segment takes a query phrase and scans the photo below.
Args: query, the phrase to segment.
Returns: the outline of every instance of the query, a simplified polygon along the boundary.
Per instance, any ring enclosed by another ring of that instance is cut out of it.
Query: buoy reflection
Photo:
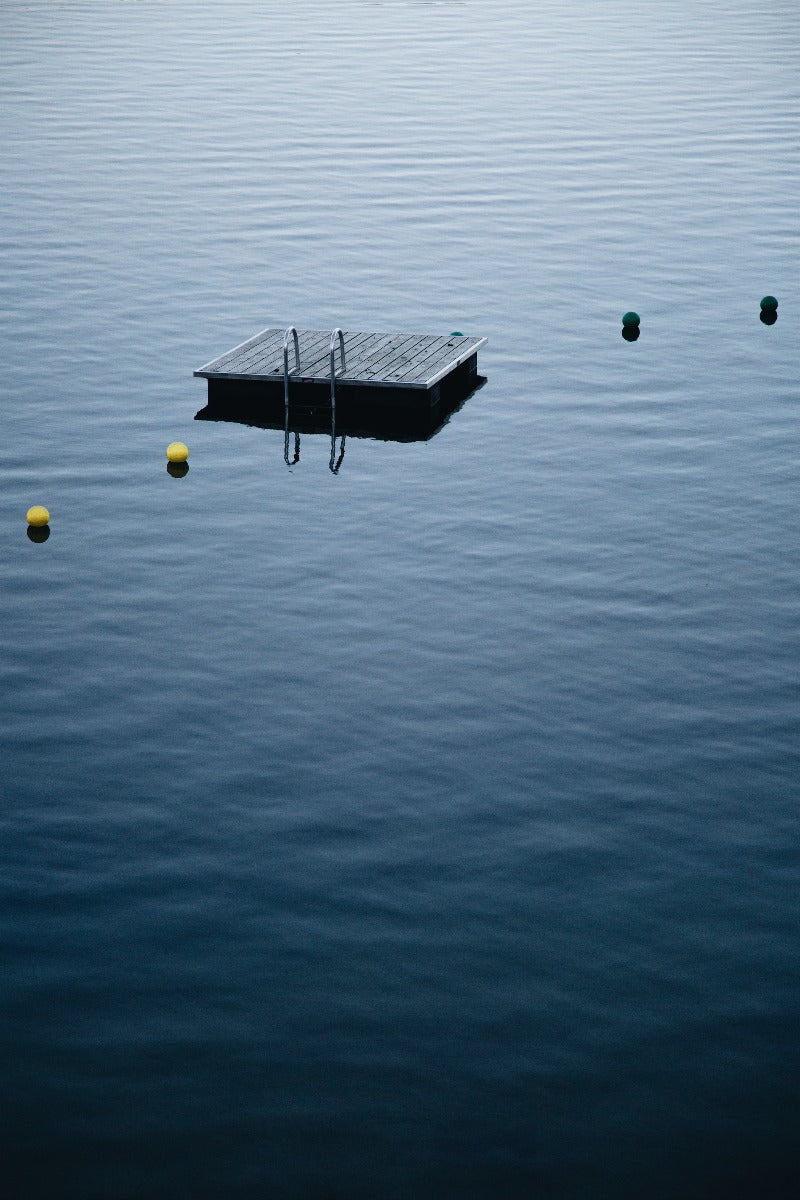
[[[640,337],[640,330],[638,326],[628,326],[622,328],[621,335],[623,339],[629,342],[634,342]]]
[[[51,531],[49,525],[46,524],[42,526],[35,526],[29,525],[27,528],[27,535],[30,540],[35,543],[43,543],[49,538]]]
[[[184,478],[188,473],[189,469],[189,465],[187,461],[175,462],[169,461],[166,467],[167,473],[174,478]]]
[[[760,319],[762,323],[768,326],[774,325],[779,317],[777,311],[772,310],[762,309],[760,313]]]

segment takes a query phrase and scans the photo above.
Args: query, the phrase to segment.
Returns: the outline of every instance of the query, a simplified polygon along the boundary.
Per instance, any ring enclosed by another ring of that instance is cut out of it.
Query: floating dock
[[[268,328],[194,371],[194,375],[208,379],[210,403],[234,395],[241,400],[243,388],[255,399],[257,393],[273,395],[280,390],[288,404],[290,396],[306,403],[317,402],[328,393],[333,408],[339,399],[357,395],[359,400],[371,399],[388,404],[426,403],[434,407],[444,394],[469,393],[477,384],[477,352],[489,339],[458,334],[430,335],[333,330],[300,330]]]

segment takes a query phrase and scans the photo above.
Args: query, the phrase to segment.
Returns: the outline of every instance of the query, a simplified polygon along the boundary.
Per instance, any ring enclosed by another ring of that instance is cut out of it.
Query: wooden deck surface
[[[345,353],[345,370],[341,373],[341,362],[337,337],[335,359],[337,385],[418,389],[429,389],[474,355],[489,340],[484,337],[452,336],[344,331]],[[283,329],[267,328],[231,350],[194,371],[194,375],[212,379],[277,381],[283,378]],[[330,378],[330,330],[299,330],[300,366],[296,368],[293,340],[289,341],[289,373],[293,382],[326,383]]]

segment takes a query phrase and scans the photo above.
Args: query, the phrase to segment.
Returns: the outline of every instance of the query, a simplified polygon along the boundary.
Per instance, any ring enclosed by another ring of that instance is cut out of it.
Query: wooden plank
[[[323,354],[302,369],[309,372],[308,379],[319,382],[330,381],[330,330],[324,334],[325,341]],[[349,374],[349,364],[351,351],[357,354],[373,335],[365,332],[357,332],[350,334],[343,330],[345,342],[345,361]],[[337,336],[334,357],[337,378],[343,378],[339,375],[340,367],[340,353],[339,340]]]
[[[426,352],[434,340],[434,335],[425,335],[415,337],[411,343],[401,348],[400,352],[394,358],[392,362],[386,364],[386,371],[387,375],[397,371],[401,363],[412,360],[417,357]]]
[[[300,351],[300,368],[295,366],[293,342],[289,344],[289,377],[296,382],[323,382],[330,377],[330,331],[299,331]],[[281,336],[278,358],[274,360],[275,365],[270,367],[269,363],[264,364],[265,369],[255,372],[256,377],[278,374],[283,377],[283,345]],[[359,348],[365,339],[371,336],[366,333],[351,334],[351,348]],[[345,334],[345,358],[347,361],[347,338]],[[335,357],[339,362],[337,337],[337,351]],[[246,373],[251,373],[249,368]]]
[[[250,378],[269,378],[270,374],[283,373],[283,329],[265,331],[273,338],[252,339],[199,370],[231,378],[241,377]],[[303,367],[303,358],[312,355],[316,359],[321,357],[322,342],[327,335],[322,331],[305,331],[299,333],[301,371]],[[289,351],[290,373],[296,369],[293,341],[290,338]],[[314,337],[314,344],[309,348],[308,337]]]
[[[430,343],[428,347],[422,348],[420,353],[413,361],[409,362],[402,373],[403,377],[413,377],[419,379],[426,379],[429,373],[428,366],[432,363],[442,364],[453,360],[456,355],[456,351],[451,339],[443,338]]]
[[[384,335],[369,333],[349,333],[344,330],[346,371],[342,375],[339,366],[340,358],[337,350],[335,357],[338,382],[357,383],[366,377],[365,373],[369,368],[380,369],[375,366],[393,353],[393,348],[398,339],[398,335]],[[301,356],[301,372],[291,377],[300,381],[323,383],[329,381],[330,371],[329,333],[325,333],[325,353],[312,363],[304,363]],[[402,341],[412,341],[416,335],[402,335]]]
[[[396,364],[393,371],[386,377],[395,382],[403,378],[408,378],[409,382],[424,383],[427,377],[427,371],[423,370],[423,366],[432,358],[441,359],[442,353],[447,346],[447,339],[435,338],[431,337],[416,347],[414,353],[407,356],[405,360]]]
[[[401,362],[405,362],[409,356],[416,356],[420,351],[420,342],[428,340],[424,335],[406,334],[384,339],[384,345],[364,361],[357,362],[351,370],[349,366],[344,380],[354,386],[377,387],[391,387],[390,377],[392,372]]]
[[[345,375],[337,377],[351,381],[363,378],[373,379],[397,359],[399,350],[411,349],[418,354],[420,345],[420,335],[385,335],[345,332]],[[233,358],[233,351],[201,369],[210,370],[216,367],[223,367],[226,374],[258,376],[283,372],[282,331],[275,331],[280,335],[273,343],[264,338],[257,345],[253,340]],[[300,369],[295,369],[293,347],[290,342],[290,376],[297,380],[321,382],[329,378],[329,359],[330,333],[326,331],[303,331],[300,337]],[[271,354],[276,355],[272,369],[266,361]],[[308,342],[310,336],[313,340],[310,347]]]
[[[266,359],[281,358],[283,332],[279,330],[272,330],[269,337],[262,338],[259,342],[248,343],[211,364],[208,372],[240,375],[257,373],[257,365]]]
[[[401,385],[413,379],[418,382],[424,381],[429,386],[458,366],[475,352],[472,348],[453,345],[446,340],[444,346],[432,347],[430,352],[409,365],[406,371],[397,378],[396,382]],[[459,339],[460,343],[469,339]]]
[[[300,365],[296,368],[293,342],[290,338],[288,363],[290,378],[296,381],[305,380],[317,380],[321,373],[319,365],[327,361],[330,331],[314,330],[312,331],[298,331],[300,352]],[[283,375],[283,349],[282,344],[278,363],[278,372]]]
[[[282,358],[282,337],[278,336],[267,340],[241,353],[236,358],[223,365],[226,370],[242,374],[259,374],[270,369],[272,364]]]
[[[215,370],[233,357],[239,352],[252,346],[271,333],[276,332],[273,329],[269,328],[260,332],[221,356],[205,364],[194,372],[195,375],[199,375],[204,372]]]
[[[416,339],[416,335],[396,335],[383,338],[369,346],[369,351],[357,359],[351,368],[349,360],[345,376],[346,378],[363,380],[370,379],[384,374],[388,364],[395,360],[405,346],[413,344]]]
[[[429,387],[433,387],[437,383],[455,370],[470,358],[477,357],[478,350],[488,342],[488,338],[466,338],[461,340],[470,343],[459,354],[452,364],[448,364],[440,369],[437,373],[429,377],[427,382]]]
[[[354,374],[363,369],[367,369],[369,364],[377,363],[392,353],[394,348],[400,343],[408,339],[413,335],[391,334],[380,334],[372,333],[360,349],[357,357],[350,355],[359,365]]]
[[[400,333],[386,334],[344,330],[346,368],[342,374],[339,353],[335,352],[337,382],[354,386],[429,389],[472,356],[487,342],[486,338]],[[195,371],[194,375],[203,375],[209,378],[274,381],[283,374],[283,346],[284,330],[270,326]],[[293,340],[289,341],[289,378],[295,382],[323,384],[330,379],[330,330],[298,330],[301,364],[296,368]]]
[[[398,372],[405,364],[413,360],[423,353],[428,339],[416,336],[396,346],[393,353],[383,361],[376,365],[376,370],[368,372],[368,378],[373,379],[379,375],[383,378],[388,379]]]
[[[223,374],[227,377],[267,377],[271,374],[283,374],[283,330],[267,330],[200,368],[196,373]],[[330,333],[326,331],[301,331],[300,336],[300,369],[295,368],[293,346],[291,342],[289,360],[291,378],[320,382],[329,377]],[[346,377],[360,375],[363,367],[385,357],[398,340],[397,335],[380,335],[358,332],[345,334]],[[401,340],[404,345],[414,340],[415,335],[404,335]]]

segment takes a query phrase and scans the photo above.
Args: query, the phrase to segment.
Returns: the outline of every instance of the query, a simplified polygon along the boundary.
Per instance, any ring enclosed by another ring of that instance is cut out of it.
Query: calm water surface
[[[0,892],[1,1195],[21,1200],[540,1198],[786,1197],[796,1195],[799,1069],[800,755],[798,252],[800,17],[795,2],[454,2],[4,3],[0,52],[2,436],[0,440]],[[427,443],[348,438],[339,474],[329,472],[329,438],[304,434],[299,463],[286,469],[282,431],[194,420],[207,390],[191,371],[263,326],[488,334],[479,364],[488,381]],[[51,509],[51,538],[32,544],[23,518],[34,502]],[[189,475],[167,475],[163,447],[178,438],[191,446]],[[632,307],[643,315],[639,341],[620,338],[620,315]],[[781,300],[775,325],[758,320],[765,292]]]

